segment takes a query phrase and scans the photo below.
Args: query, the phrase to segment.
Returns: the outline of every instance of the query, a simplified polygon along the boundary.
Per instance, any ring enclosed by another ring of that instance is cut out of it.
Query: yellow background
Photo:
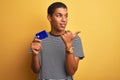
[[[120,27],[120,0],[0,0],[0,80],[35,80],[37,76],[32,72],[30,67],[31,61],[31,56],[28,52],[29,46],[33,38],[35,33],[45,29],[49,32],[50,28],[49,23],[46,17],[47,13],[47,8],[52,2],[57,1],[63,1],[68,6],[69,14],[69,21],[67,27],[67,29],[72,30],[72,32],[74,32],[79,30],[82,32],[78,35],[81,36],[85,56],[84,60],[80,61],[78,70],[74,76],[74,80],[120,80]]]

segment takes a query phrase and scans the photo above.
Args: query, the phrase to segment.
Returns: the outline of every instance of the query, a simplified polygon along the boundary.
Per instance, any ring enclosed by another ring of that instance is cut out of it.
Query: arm
[[[79,59],[79,57],[75,57],[74,54],[74,52],[73,51],[71,52],[69,51],[71,47],[72,51],[73,50],[72,46],[73,45],[69,46],[66,48],[66,69],[68,74],[72,76],[72,74],[73,76],[76,71],[78,67]]]
[[[38,55],[32,55],[32,61],[31,65],[33,72],[38,73],[39,73],[40,69],[40,65]]]
[[[78,57],[74,57],[74,55],[72,54],[67,54],[66,57],[66,69],[68,74],[72,76],[72,74],[73,76],[76,71],[78,67],[79,59]]]
[[[65,44],[66,50],[66,62],[65,67],[66,65],[67,74],[72,76],[72,74],[73,76],[76,71],[78,67],[79,59],[79,57],[75,57],[74,55],[74,51],[70,52],[70,50],[69,52],[70,48],[74,47],[72,45],[73,38],[74,39],[79,32],[77,32],[74,34],[73,35],[71,31],[67,31],[64,35],[61,35],[62,38]]]
[[[35,39],[35,41],[34,39],[31,45],[32,53],[33,51],[32,57],[32,61],[31,65],[33,72],[38,73],[39,73],[40,69],[40,65],[39,58],[38,56],[41,48],[40,40],[39,39]]]

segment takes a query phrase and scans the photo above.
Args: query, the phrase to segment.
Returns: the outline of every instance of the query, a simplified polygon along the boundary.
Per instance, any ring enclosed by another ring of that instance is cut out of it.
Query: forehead
[[[56,8],[53,14],[59,14],[57,13],[62,14],[67,14],[68,12],[66,8]]]

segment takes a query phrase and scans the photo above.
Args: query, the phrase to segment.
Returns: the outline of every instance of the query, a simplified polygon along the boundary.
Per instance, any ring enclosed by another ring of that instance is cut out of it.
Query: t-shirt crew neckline
[[[50,35],[56,37],[60,37],[62,35],[55,35],[50,32],[49,33]]]

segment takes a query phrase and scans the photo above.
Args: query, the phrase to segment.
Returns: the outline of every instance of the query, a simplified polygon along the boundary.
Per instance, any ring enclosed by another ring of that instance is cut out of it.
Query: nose
[[[64,22],[68,21],[67,20],[67,19],[64,15],[62,18],[63,23]]]

